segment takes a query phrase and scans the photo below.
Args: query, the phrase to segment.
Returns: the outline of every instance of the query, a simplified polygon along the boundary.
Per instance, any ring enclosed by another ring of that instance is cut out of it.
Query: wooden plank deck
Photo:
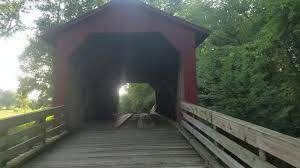
[[[22,167],[25,168],[90,168],[108,167],[135,168],[139,167],[143,168],[156,167],[166,167],[204,168],[204,162],[194,150],[180,134],[175,128],[165,125],[160,125],[159,128],[145,129],[139,129],[132,127],[132,122],[119,129],[108,129],[104,130],[100,127],[93,125],[88,126],[87,128],[75,134],[68,137],[57,144],[52,148],[46,151]]]

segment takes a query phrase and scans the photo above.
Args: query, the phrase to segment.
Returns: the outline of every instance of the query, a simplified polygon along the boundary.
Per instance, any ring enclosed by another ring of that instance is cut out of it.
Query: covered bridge
[[[176,118],[176,109],[178,100],[184,100],[191,103],[196,103],[197,99],[195,68],[195,48],[208,36],[209,32],[205,29],[168,14],[135,0],[114,0],[102,7],[94,10],[76,19],[54,31],[48,34],[47,38],[51,40],[55,47],[55,106],[65,105],[73,112],[69,114],[71,123],[77,123],[83,120],[96,119],[104,119],[111,118],[113,114],[117,112],[118,94],[118,87],[123,83],[149,83],[154,89],[156,94],[157,112],[164,114],[169,117]]]
[[[6,119],[0,121],[0,167],[47,168],[84,168],[114,167],[126,168],[139,167],[148,168],[152,167],[163,168],[263,168],[300,168],[300,140],[217,112],[196,105],[197,99],[195,68],[195,49],[210,34],[207,30],[160,11],[136,0],[114,0],[101,7],[96,9],[43,36],[55,47],[55,96],[54,103],[55,107]],[[141,83],[148,83],[154,88],[156,95],[156,106],[146,118],[138,114],[116,114],[118,97],[117,88],[123,83],[128,82]]]

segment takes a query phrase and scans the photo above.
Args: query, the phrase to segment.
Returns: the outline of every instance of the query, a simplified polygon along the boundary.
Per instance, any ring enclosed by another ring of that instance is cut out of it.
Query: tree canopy
[[[290,0],[286,1],[248,1],[228,0],[208,5],[214,16],[211,16],[207,26],[213,30],[212,34],[203,45],[199,48],[197,66],[197,72],[199,93],[205,97],[209,97],[209,100],[200,99],[199,103],[210,108],[214,109],[251,122],[283,132],[300,136],[300,68],[299,45],[299,19],[300,15],[299,10],[299,1]],[[197,12],[191,14],[197,17]]]
[[[20,30],[23,26],[20,15],[20,12],[21,14],[22,10],[25,10],[25,0],[6,0],[4,1],[0,1],[0,37],[3,37],[8,36],[15,32],[16,31]]]
[[[49,106],[51,104],[53,95],[53,50],[46,42],[40,39],[40,35],[87,12],[99,6],[103,5],[107,1],[103,0],[83,0],[79,1],[67,0],[58,0],[52,1],[46,0],[37,1],[31,2],[32,8],[36,9],[42,14],[40,18],[36,21],[36,36],[31,39],[29,45],[25,49],[23,53],[19,57],[21,70],[23,71],[23,76],[19,79],[20,83],[20,86],[18,90],[19,94],[23,97],[26,98],[31,92],[36,91],[39,93],[38,100],[34,102],[33,107],[38,108],[45,106]]]
[[[5,108],[10,108],[16,105],[16,94],[14,92],[10,91],[8,91],[0,90],[0,109]]]
[[[205,27],[211,30],[211,35],[199,48],[197,54],[197,76],[199,96],[199,104],[218,111],[267,127],[292,135],[300,136],[300,58],[299,54],[300,44],[300,0],[184,0],[143,0],[150,5]],[[30,43],[20,57],[21,67],[24,73],[20,80],[19,94],[25,97],[34,90],[40,92],[36,107],[48,106],[52,99],[53,88],[52,84],[53,58],[52,48],[38,38],[40,34],[79,16],[88,11],[104,4],[106,0],[82,0],[78,1],[70,0],[42,0],[40,1],[27,1],[32,8],[39,11],[42,15],[36,22],[36,36],[30,40]],[[0,34],[16,31],[20,28],[18,12],[23,8],[24,1],[9,1],[0,3]],[[128,94],[123,101],[137,105],[133,102],[142,94],[138,90],[149,92],[147,88],[130,85],[128,89]],[[131,110],[137,108],[133,106]]]
[[[147,84],[130,83],[125,85],[126,94],[120,96],[119,101],[119,112],[132,113],[141,113],[141,112],[145,113],[149,113],[151,109],[155,103],[155,93],[152,87],[148,84]]]

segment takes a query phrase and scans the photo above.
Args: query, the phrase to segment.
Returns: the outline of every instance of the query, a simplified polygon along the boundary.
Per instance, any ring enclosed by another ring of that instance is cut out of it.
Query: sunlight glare
[[[124,84],[126,85],[122,85],[119,90],[119,96],[121,96],[127,94],[127,88],[128,84]]]

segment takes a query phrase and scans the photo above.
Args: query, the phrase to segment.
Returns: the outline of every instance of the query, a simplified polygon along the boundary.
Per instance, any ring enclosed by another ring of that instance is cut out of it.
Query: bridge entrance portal
[[[176,114],[176,107],[177,89],[179,65],[179,55],[177,50],[158,32],[147,32],[149,33],[99,34],[91,34],[80,46],[70,60],[70,71],[71,75],[68,99],[69,99],[69,107],[79,112],[75,115],[69,116],[75,120],[100,120],[111,119],[118,108],[118,88],[121,83],[149,83],[154,89],[156,94],[157,108],[157,112],[170,117],[175,118]]]

